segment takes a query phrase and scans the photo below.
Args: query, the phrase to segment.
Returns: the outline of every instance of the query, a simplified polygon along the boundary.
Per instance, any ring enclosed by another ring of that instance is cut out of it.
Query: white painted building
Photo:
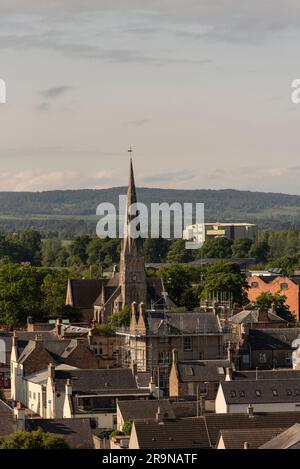
[[[249,412],[249,405],[252,412],[277,412],[300,411],[300,379],[276,380],[265,380],[259,379],[257,380],[235,380],[220,382],[215,404],[216,413],[245,413]]]

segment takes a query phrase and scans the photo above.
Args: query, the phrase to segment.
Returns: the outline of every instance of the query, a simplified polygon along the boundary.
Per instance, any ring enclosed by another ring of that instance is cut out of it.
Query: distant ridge
[[[275,229],[287,229],[291,227],[300,227],[300,196],[280,193],[272,193],[245,191],[230,189],[217,190],[209,189],[200,189],[194,190],[150,188],[137,188],[138,200],[148,205],[152,202],[165,202],[169,203],[176,202],[201,202],[205,204],[205,217],[207,221],[242,221],[257,222],[262,228]],[[126,187],[113,187],[115,188],[103,189],[55,190],[39,192],[0,192],[0,229],[15,229],[38,225],[47,225],[47,231],[51,225],[51,220],[69,218],[73,218],[81,221],[83,231],[86,219],[95,216],[97,205],[103,202],[109,202],[117,204],[119,194],[126,194]],[[39,223],[32,221],[40,219]]]

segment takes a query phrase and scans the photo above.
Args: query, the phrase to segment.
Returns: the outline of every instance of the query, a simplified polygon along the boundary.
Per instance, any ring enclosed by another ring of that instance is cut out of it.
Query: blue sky
[[[291,80],[300,77],[300,3],[293,0],[253,0],[249,3],[239,0],[105,1],[101,0],[69,1],[0,0],[0,78],[5,79],[8,93],[6,105],[0,105],[0,190],[36,190],[78,188],[100,188],[126,184],[128,169],[128,146],[133,145],[137,184],[141,186],[172,188],[235,188],[300,194],[298,181],[300,174],[300,105],[291,104]]]

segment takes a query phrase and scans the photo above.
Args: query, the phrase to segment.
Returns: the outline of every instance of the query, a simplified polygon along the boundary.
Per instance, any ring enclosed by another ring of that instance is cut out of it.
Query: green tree
[[[251,247],[249,253],[249,257],[256,258],[258,262],[267,262],[269,256],[270,248],[269,244],[265,241],[256,241]]]
[[[25,265],[7,264],[0,267],[0,322],[12,325],[10,326],[25,324],[27,316],[31,316],[35,320],[40,319],[43,315],[42,309],[43,307],[43,296],[41,291],[41,287],[46,271]]]
[[[176,239],[172,244],[168,252],[167,257],[167,262],[170,263],[185,263],[193,260],[193,255],[190,249],[186,249],[185,245],[186,241],[182,239]]]
[[[150,263],[161,263],[165,262],[167,257],[168,251],[171,245],[171,241],[160,237],[161,238],[146,238],[144,242],[144,252],[145,262]]]
[[[0,449],[69,449],[69,446],[65,440],[61,437],[57,435],[50,433],[43,432],[40,428],[38,430],[30,432],[25,431],[23,432],[17,432],[1,438],[0,441]]]
[[[62,241],[58,238],[49,239],[44,241],[42,245],[42,265],[49,267],[65,267],[67,264],[67,260],[69,256],[68,250],[62,245]]]
[[[88,257],[88,261],[89,265],[95,265],[104,269],[109,268],[114,264],[119,264],[120,243],[120,239],[116,239],[93,237],[89,242],[86,248],[86,252]]]
[[[178,306],[185,306],[183,303],[183,296],[186,291],[192,286],[192,281],[191,274],[186,266],[179,264],[174,263],[160,269],[160,275],[162,276],[166,290],[171,300]]]
[[[192,285],[183,292],[181,296],[180,302],[185,306],[186,310],[191,311],[198,309],[199,305],[199,298],[201,294],[203,287],[199,285]]]
[[[127,421],[123,424],[122,431],[124,434],[125,435],[129,435],[131,434],[132,426],[132,422],[133,421],[129,420]]]
[[[202,299],[206,299],[212,296],[216,296],[221,294],[225,294],[225,296],[231,297],[233,302],[243,305],[248,303],[248,300],[246,290],[248,286],[245,273],[241,272],[238,264],[221,261],[213,264],[208,267],[205,277],[203,290],[200,296]]]
[[[64,269],[62,270],[55,270],[48,273],[44,278],[41,286],[41,290],[43,297],[43,309],[46,317],[57,317],[62,315],[64,311],[66,298],[66,293],[68,281],[70,274],[68,270]]]
[[[74,240],[70,246],[70,250],[72,257],[72,263],[77,264],[75,263],[80,263],[84,265],[86,265],[88,260],[87,247],[89,243],[91,240],[90,236],[84,235],[80,236],[77,236]]]
[[[245,258],[249,255],[248,254],[253,242],[251,239],[247,238],[238,238],[234,240],[232,247],[232,256],[235,258]]]
[[[120,311],[112,314],[109,319],[109,324],[110,328],[114,331],[118,328],[123,326],[127,328],[130,324],[130,318],[131,314],[130,309],[129,307],[125,307]]]
[[[203,246],[200,250],[200,256],[208,258],[230,258],[232,255],[232,240],[222,237],[217,238],[211,238],[206,240]]]
[[[280,317],[285,320],[289,322],[295,322],[295,317],[291,313],[288,305],[286,305],[286,301],[287,297],[279,292],[273,294],[270,292],[263,292],[255,299],[254,306],[258,309],[268,309],[273,308],[273,311]]]
[[[277,258],[268,264],[269,269],[270,268],[279,268],[281,269],[283,274],[288,276],[293,275],[295,269],[299,264],[299,259],[300,255],[299,254],[295,254],[293,255],[287,255],[280,257]]]

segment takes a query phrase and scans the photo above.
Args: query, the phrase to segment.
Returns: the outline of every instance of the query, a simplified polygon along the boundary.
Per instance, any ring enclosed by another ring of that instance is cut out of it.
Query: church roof
[[[89,309],[93,308],[93,305],[98,296],[101,291],[104,280],[102,279],[69,279],[69,287],[71,290],[72,305],[74,308]]]

